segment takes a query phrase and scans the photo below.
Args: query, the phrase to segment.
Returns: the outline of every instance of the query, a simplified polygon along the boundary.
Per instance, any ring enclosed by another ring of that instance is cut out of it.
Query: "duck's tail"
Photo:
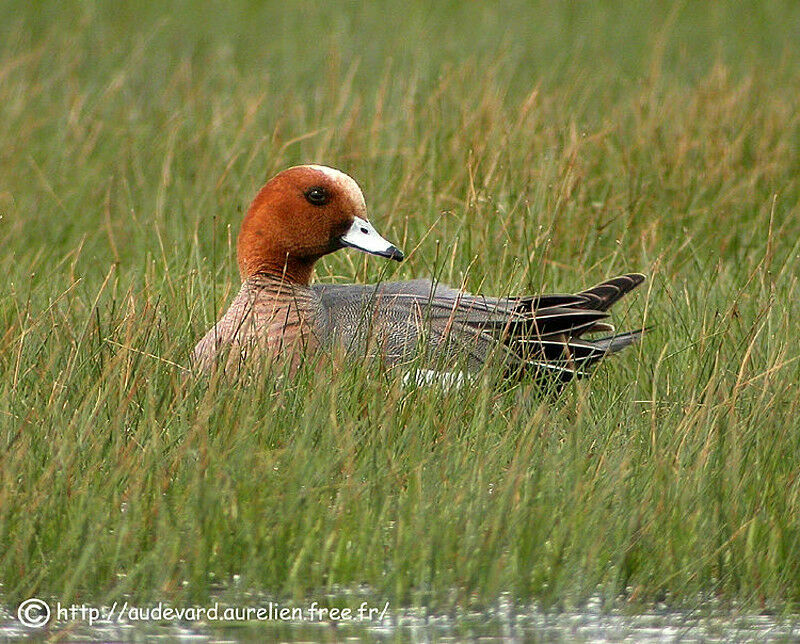
[[[602,359],[635,343],[646,329],[614,333],[614,327],[606,321],[609,316],[608,310],[625,295],[644,282],[645,276],[637,272],[610,279],[577,294],[556,294],[517,298],[515,310],[517,316],[505,329],[504,342],[513,357],[510,368],[521,373],[530,373],[564,383],[576,378],[588,376],[593,366]],[[585,337],[598,332],[604,332],[612,334],[594,339]]]

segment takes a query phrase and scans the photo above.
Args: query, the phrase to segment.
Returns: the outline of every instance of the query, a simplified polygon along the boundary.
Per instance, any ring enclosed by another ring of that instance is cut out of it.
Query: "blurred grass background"
[[[0,455],[0,601],[11,603],[34,595],[97,603],[123,597],[158,600],[258,592],[297,599],[364,584],[394,604],[487,604],[500,594],[569,607],[598,592],[608,600],[691,602],[711,595],[742,605],[793,610],[800,598],[800,404],[797,277],[800,266],[800,5],[773,1],[757,3],[190,3],[0,3]],[[485,293],[578,289],[623,270],[646,271],[652,279],[620,314],[623,325],[656,324],[641,346],[568,391],[556,406],[537,397],[530,382],[499,391],[490,377],[466,390],[410,389],[370,364],[342,372],[308,369],[291,386],[268,379],[245,388],[184,376],[188,353],[239,286],[233,249],[241,215],[264,180],[287,165],[314,161],[342,168],[362,183],[376,227],[410,254],[401,266],[345,251],[328,257],[317,268],[320,281],[432,276]]]

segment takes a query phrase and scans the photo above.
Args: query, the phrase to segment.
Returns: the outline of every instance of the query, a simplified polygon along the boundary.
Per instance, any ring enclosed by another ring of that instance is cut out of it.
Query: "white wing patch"
[[[446,372],[424,369],[417,369],[412,372],[404,374],[402,381],[405,386],[414,384],[418,387],[423,387],[437,385],[441,386],[445,391],[458,389],[475,379],[471,375],[463,372]]]

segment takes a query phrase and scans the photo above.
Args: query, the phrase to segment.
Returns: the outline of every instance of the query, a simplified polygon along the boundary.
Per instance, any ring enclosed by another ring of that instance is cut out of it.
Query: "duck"
[[[346,248],[400,262],[405,254],[378,232],[369,219],[364,194],[355,180],[344,171],[314,164],[289,167],[268,180],[253,200],[241,224],[237,242],[237,258],[242,285],[227,310],[197,344],[191,358],[196,369],[206,373],[221,369],[228,374],[268,364],[285,364],[294,373],[309,356],[337,354],[351,360],[364,357],[377,358],[391,368],[418,360],[436,368],[424,370],[426,379],[433,373],[477,373],[496,356],[508,377],[529,376],[562,384],[589,375],[598,362],[637,342],[645,329],[616,333],[608,321],[610,307],[647,279],[642,273],[627,273],[573,294],[555,293],[512,296],[477,295],[427,279],[369,284],[312,284],[314,264],[326,255]]]

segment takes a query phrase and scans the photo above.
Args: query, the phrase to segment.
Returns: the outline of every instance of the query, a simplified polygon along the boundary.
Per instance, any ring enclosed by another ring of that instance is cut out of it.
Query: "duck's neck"
[[[249,279],[256,276],[268,276],[272,279],[282,281],[300,287],[309,287],[316,258],[299,258],[291,256],[271,257],[262,257],[258,262],[250,261],[240,253],[239,262],[241,274]]]
[[[310,286],[310,270],[308,276],[303,276],[304,279],[298,279],[295,273],[290,273],[283,271],[262,270],[245,278],[245,283],[258,290],[265,290],[276,293],[280,292],[283,293],[297,291],[309,290]]]

